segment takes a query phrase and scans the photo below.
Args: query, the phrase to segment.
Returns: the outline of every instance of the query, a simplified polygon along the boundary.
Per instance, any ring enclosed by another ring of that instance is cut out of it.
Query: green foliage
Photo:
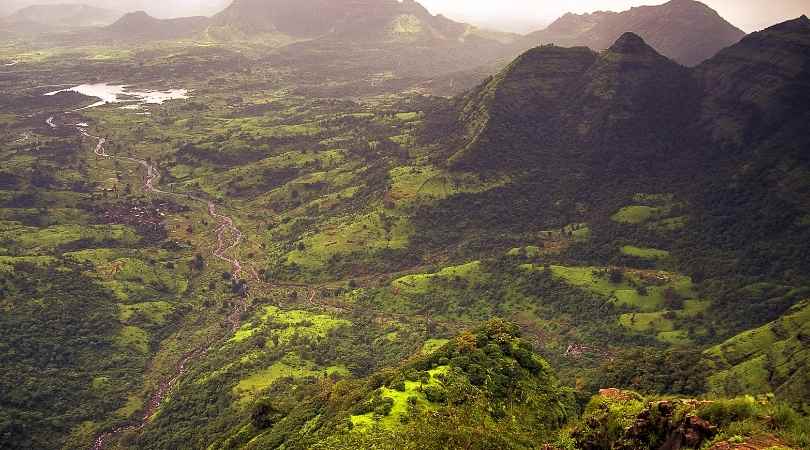
[[[63,262],[63,265],[38,266],[22,263],[14,265],[14,272],[0,274],[0,332],[3,337],[0,348],[3,359],[0,375],[0,434],[3,444],[11,448],[60,448],[70,429],[88,421],[106,423],[107,418],[127,401],[127,392],[140,386],[144,360],[140,352],[133,353],[116,347],[116,335],[125,331],[118,322],[115,300],[111,293],[84,275],[82,267]],[[108,379],[111,383],[98,383],[99,379]]]

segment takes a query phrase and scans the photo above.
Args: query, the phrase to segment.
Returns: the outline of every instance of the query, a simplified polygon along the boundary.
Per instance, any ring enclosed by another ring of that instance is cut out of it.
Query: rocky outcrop
[[[583,419],[583,423],[571,434],[577,443],[577,447],[586,450],[599,450],[607,448],[614,450],[633,450],[645,448],[654,448],[662,450],[696,449],[715,436],[718,428],[695,413],[705,402],[694,400],[668,400],[645,402],[637,393],[615,389],[603,389],[590,403]]]

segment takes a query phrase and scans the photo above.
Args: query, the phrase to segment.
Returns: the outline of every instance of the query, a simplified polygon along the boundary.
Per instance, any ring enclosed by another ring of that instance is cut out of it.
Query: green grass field
[[[430,379],[428,383],[423,383],[420,381],[404,381],[404,391],[400,391],[385,387],[380,388],[381,397],[393,400],[393,404],[390,413],[386,416],[381,418],[379,421],[375,419],[373,412],[360,415],[352,415],[350,419],[356,430],[361,432],[364,427],[371,426],[375,424],[388,428],[394,428],[399,426],[401,417],[407,414],[409,407],[409,398],[415,399],[415,405],[429,408],[431,404],[427,399],[422,388],[429,386],[437,386],[441,384],[437,376],[446,374],[449,370],[449,366],[439,366],[428,371]]]
[[[661,259],[668,258],[670,254],[668,251],[657,249],[651,248],[647,248],[632,246],[623,246],[620,250],[622,254],[639,258],[646,259]]]
[[[430,291],[436,279],[442,279],[446,280],[458,278],[468,281],[480,281],[484,279],[486,275],[481,271],[481,264],[478,260],[458,266],[453,266],[447,267],[435,273],[410,275],[399,278],[392,282],[392,288],[402,294],[417,295],[424,294]]]

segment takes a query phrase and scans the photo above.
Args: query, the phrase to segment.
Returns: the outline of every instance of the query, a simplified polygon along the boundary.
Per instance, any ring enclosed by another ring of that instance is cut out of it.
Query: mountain
[[[620,13],[603,11],[579,15],[568,13],[543,30],[532,33],[525,37],[525,44],[533,45],[550,43],[566,47],[575,46],[586,46],[598,51],[608,48],[623,32],[635,32],[660,53],[684,65],[693,66],[709,58],[722,49],[739,41],[745,34],[703,3],[692,0],[672,0],[662,5],[635,7]]]
[[[663,55],[636,33],[623,32],[601,52],[587,47],[535,46],[459,97],[436,97],[411,87],[454,76],[508,47],[498,36],[452,39],[455,28],[411,10],[420,25],[413,34],[386,31],[404,7],[381,1],[362,3],[380,14],[340,16],[329,29],[238,28],[239,19],[217,27],[209,20],[165,21],[137,12],[108,27],[19,40],[3,51],[0,113],[0,238],[0,448],[266,449],[652,449],[810,448],[810,410],[807,380],[810,308],[810,133],[810,21],[804,16],[751,35],[691,69]],[[115,104],[94,106],[96,99],[61,87],[103,82],[130,85]],[[111,47],[144,31],[144,36],[194,36],[159,45]],[[238,42],[205,45],[212,30]]]
[[[138,0],[56,0],[52,1],[34,0],[4,0],[0,5],[0,16],[11,14],[21,9],[36,5],[61,3],[74,5],[82,4],[97,8],[126,12],[145,10],[151,15],[161,18],[181,17],[203,15],[209,16],[221,11],[229,4],[231,0],[196,0],[192,2],[184,1]]]
[[[689,341],[709,343],[718,338],[725,339],[778,320],[806,297],[810,262],[805,243],[810,239],[810,164],[806,124],[810,118],[810,20],[804,16],[752,34],[697,67],[688,69],[658,54],[637,35],[626,32],[607,50],[598,54],[586,48],[537,47],[525,53],[503,71],[427,116],[421,141],[430,146],[433,164],[454,172],[510,182],[492,191],[460,195],[421,210],[414,218],[421,242],[434,253],[495,243],[509,233],[550,233],[555,228],[572,234],[567,243],[545,242],[541,245],[565,245],[563,265],[578,264],[642,268],[665,267],[637,248],[666,250],[669,270],[678,270],[703,286],[703,295],[713,299],[700,314],[685,307],[696,294],[684,292],[679,303],[620,318],[627,328],[656,334],[658,340],[672,343],[673,336],[692,336]],[[737,374],[762,362],[763,349],[727,358],[715,367]],[[795,387],[780,388],[784,380],[769,384],[767,373],[759,370],[744,385],[795,393]],[[555,274],[593,291],[620,296],[618,291],[603,291],[566,269],[550,267]],[[805,340],[779,333],[780,345],[807,346]],[[587,244],[575,235],[576,227],[569,224],[588,224]]]
[[[33,5],[22,9],[9,16],[7,20],[24,23],[33,23],[54,29],[78,27],[86,27],[105,26],[111,24],[121,17],[121,13],[112,10],[95,7],[83,4],[53,4],[51,5]]]
[[[125,15],[115,22],[102,30],[106,34],[125,40],[151,40],[174,39],[190,37],[203,32],[208,25],[210,20],[206,17],[190,17],[171,19],[157,19],[142,11],[136,11]]]
[[[339,86],[322,95],[343,96],[344,92],[367,88],[377,82],[369,78],[389,73],[400,79],[431,79],[450,73],[476,69],[502,59],[510,59],[515,55],[518,35],[484,30],[431,13],[415,0],[269,0],[236,0],[227,9],[213,17],[207,34],[221,40],[250,40],[262,42],[278,42],[291,45],[282,46],[267,58],[275,64],[289,67],[301,72],[302,82],[317,78],[339,81]]]
[[[459,41],[476,34],[474,27],[453,21],[440,15],[431,15],[424,7],[414,0],[304,0],[300,1],[284,0],[236,0],[227,8],[212,18],[214,26],[226,27],[239,30],[245,34],[264,33],[282,33],[297,38],[315,38],[328,35],[333,39],[360,41],[376,41],[417,42],[437,40],[450,41]]]
[[[635,34],[626,32],[605,52],[598,54],[585,47],[565,48],[550,46],[537,47],[525,53],[503,71],[459,100],[459,125],[464,129],[458,142],[448,147],[457,149],[448,159],[452,167],[490,169],[521,167],[567,152],[611,158],[614,151],[621,151],[639,158],[656,153],[668,138],[678,133],[684,127],[683,120],[697,103],[692,99],[696,87],[688,70],[660,55]]]

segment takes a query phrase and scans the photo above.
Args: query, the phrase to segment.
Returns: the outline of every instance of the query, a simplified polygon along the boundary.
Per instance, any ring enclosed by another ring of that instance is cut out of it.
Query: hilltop
[[[136,11],[124,15],[114,23],[104,28],[103,32],[121,39],[130,41],[141,40],[151,40],[174,39],[193,36],[202,32],[209,25],[209,19],[205,17],[192,17],[172,19],[157,19],[142,11]]]
[[[718,13],[702,3],[694,0],[673,0],[659,6],[647,6],[635,7],[623,12],[610,12],[602,11],[579,15],[570,13],[560,18],[545,29],[530,34],[524,39],[528,45],[553,44],[566,47],[577,46],[586,46],[598,51],[608,48],[623,32],[633,32],[640,36],[660,53],[684,65],[693,66],[711,57],[720,50],[739,41],[746,34],[722,18]]]
[[[488,170],[523,167],[575,153],[589,159],[602,158],[660,158],[670,137],[688,130],[685,122],[694,115],[697,91],[689,71],[662,56],[635,34],[626,32],[606,51],[598,54],[585,47],[565,48],[553,46],[540,46],[526,52],[500,73],[458,100],[458,125],[463,129],[456,144],[457,151],[447,160],[452,167]]]

